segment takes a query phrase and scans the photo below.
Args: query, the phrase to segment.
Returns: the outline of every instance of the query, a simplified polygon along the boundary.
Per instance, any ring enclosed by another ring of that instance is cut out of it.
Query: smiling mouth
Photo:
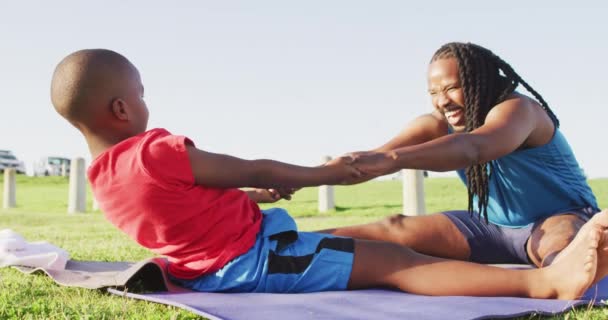
[[[455,106],[451,106],[444,109],[444,115],[448,122],[452,125],[459,125],[464,119],[464,108]]]
[[[464,108],[456,106],[451,106],[444,109],[444,115],[447,117],[453,116],[462,112],[464,112]]]

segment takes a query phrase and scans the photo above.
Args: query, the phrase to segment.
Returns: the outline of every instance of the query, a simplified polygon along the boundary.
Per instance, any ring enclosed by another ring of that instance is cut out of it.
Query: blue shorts
[[[218,271],[194,279],[188,280],[170,277],[177,284],[196,291],[211,292],[256,292],[279,293],[299,293],[338,290],[345,290],[349,281],[353,263],[354,253],[354,243],[353,239],[312,232],[297,232],[295,221],[288,214],[285,210],[278,208],[263,210],[263,219],[261,228],[254,245],[249,251],[231,261]]]
[[[546,218],[521,228],[514,228],[497,225],[490,222],[486,223],[484,219],[477,214],[470,215],[467,211],[452,211],[444,213],[457,227],[467,240],[470,248],[470,261],[479,263],[502,264],[532,264],[527,253],[527,242],[535,228],[541,224]],[[574,214],[584,221],[588,221],[598,211],[590,207],[573,210],[569,210],[566,214]]]

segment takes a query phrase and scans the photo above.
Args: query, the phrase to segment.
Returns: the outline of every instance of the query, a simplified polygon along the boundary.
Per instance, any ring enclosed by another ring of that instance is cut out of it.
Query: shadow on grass
[[[316,203],[319,201],[317,200],[293,200],[293,203],[301,204],[302,203]]]
[[[379,211],[388,211],[386,210],[394,211],[390,214],[396,214],[401,213],[402,209],[402,205],[385,205],[381,206],[377,205],[370,205],[368,206],[337,206],[332,210],[325,212],[320,212],[316,211],[304,213],[293,214],[292,216],[295,218],[325,218],[333,216],[362,216],[360,217],[369,216],[374,216],[378,213],[368,210],[373,209],[385,208]]]
[[[361,210],[376,209],[380,208],[391,209],[398,209],[400,212],[402,208],[402,205],[392,205],[388,204],[390,205],[378,205],[358,206],[353,206],[349,207],[343,206],[336,206],[335,209],[336,212],[341,212],[355,210]]]

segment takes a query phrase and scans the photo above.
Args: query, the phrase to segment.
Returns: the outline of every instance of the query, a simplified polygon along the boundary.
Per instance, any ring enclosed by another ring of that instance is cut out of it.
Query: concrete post
[[[403,214],[412,216],[419,215],[425,215],[426,213],[424,190],[424,178],[423,171],[420,170],[402,169],[403,189]]]
[[[3,207],[4,209],[15,208],[16,206],[16,170],[13,168],[4,168],[4,180]]]
[[[68,213],[84,213],[86,210],[86,189],[85,166],[85,162],[83,158],[76,158],[71,161],[69,187]]]
[[[99,205],[97,200],[93,197],[92,210],[93,211],[99,211]]]
[[[66,177],[68,176],[67,171],[68,171],[67,168],[67,163],[63,162],[61,166],[61,171],[60,173],[62,177]]]
[[[319,212],[324,212],[335,209],[334,194],[334,186],[323,185],[319,186],[318,201],[318,208]],[[326,156],[322,158],[323,163],[331,160],[331,156]]]

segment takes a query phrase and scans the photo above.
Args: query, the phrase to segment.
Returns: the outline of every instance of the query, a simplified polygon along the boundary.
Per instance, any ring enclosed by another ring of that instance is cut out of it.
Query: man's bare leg
[[[466,239],[459,230],[445,214],[437,213],[432,215],[411,217],[398,214],[385,218],[377,222],[359,225],[336,228],[318,231],[319,232],[358,239],[383,241],[395,243],[412,249],[417,252],[433,256],[461,260],[468,260],[470,253],[470,248]]]
[[[598,254],[597,250],[601,229],[593,224],[583,232],[580,232],[571,244],[571,249],[561,257],[560,261],[542,269],[513,270],[460,261],[443,259],[424,255],[398,244],[363,240],[355,240],[355,256],[352,274],[349,283],[349,289],[356,289],[379,286],[393,287],[408,292],[427,295],[511,296],[542,298],[575,299],[582,295],[595,279]]]

